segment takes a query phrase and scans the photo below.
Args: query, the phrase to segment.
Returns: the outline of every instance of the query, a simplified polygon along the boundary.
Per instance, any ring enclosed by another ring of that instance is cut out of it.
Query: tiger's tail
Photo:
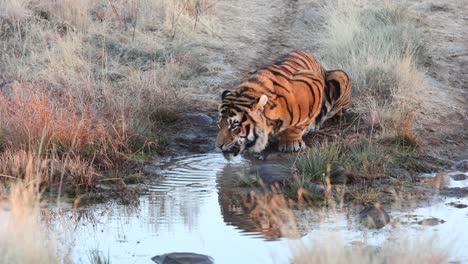
[[[331,70],[329,71],[325,71],[325,95],[321,111],[317,117],[314,123],[315,125],[310,129],[316,130],[320,129],[324,122],[337,114],[340,115],[348,109],[350,104],[351,90],[351,79],[345,71],[341,70]]]

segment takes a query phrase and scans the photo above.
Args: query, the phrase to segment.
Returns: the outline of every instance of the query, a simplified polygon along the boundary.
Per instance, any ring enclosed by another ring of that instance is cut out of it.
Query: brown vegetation
[[[10,189],[10,193],[6,201],[1,200],[0,220],[0,253],[3,263],[62,263],[68,259],[68,257],[58,252],[58,235],[48,231],[47,227],[41,222],[40,199],[36,185],[32,181],[27,184],[23,183],[16,183]],[[2,208],[8,208],[8,211]]]
[[[0,0],[0,29],[1,51],[0,58],[0,157],[3,162],[1,168],[1,181],[24,177],[28,162],[37,163],[40,159],[45,178],[39,180],[45,188],[55,186],[63,179],[65,184],[88,190],[93,187],[103,171],[122,169],[133,163],[135,154],[162,149],[161,138],[165,123],[175,121],[181,112],[188,111],[190,94],[189,86],[191,75],[202,70],[199,59],[190,46],[199,41],[198,32],[203,31],[215,32],[211,22],[216,11],[216,1],[200,0],[173,1],[169,0],[149,1],[102,1],[94,2],[86,0],[72,1]]]

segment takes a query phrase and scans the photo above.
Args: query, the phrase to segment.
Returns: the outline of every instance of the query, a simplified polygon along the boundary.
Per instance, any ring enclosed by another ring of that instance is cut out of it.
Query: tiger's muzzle
[[[229,160],[229,159],[238,155],[239,154],[240,154],[242,147],[241,140],[237,137],[236,137],[229,143],[219,146],[222,151],[225,158]]]

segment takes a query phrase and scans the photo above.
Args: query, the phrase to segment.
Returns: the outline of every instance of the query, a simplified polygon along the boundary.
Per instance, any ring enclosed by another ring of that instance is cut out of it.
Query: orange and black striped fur
[[[247,78],[232,91],[224,91],[222,95],[222,103],[219,108],[220,116],[219,124],[220,128],[216,141],[217,146],[229,157],[237,155],[245,150],[251,152],[261,152],[267,145],[269,136],[275,136],[279,142],[279,149],[286,152],[297,151],[306,147],[301,137],[320,113],[325,101],[325,85],[324,70],[318,61],[312,56],[304,51],[293,51],[280,58],[270,65],[259,69]]]
[[[337,114],[341,116],[343,112],[344,112],[349,108],[351,92],[351,80],[348,74],[341,70],[333,70],[329,71],[325,71],[325,101],[323,105],[320,113],[317,117],[315,121],[315,127],[311,128],[314,130],[320,129],[324,122],[332,117]]]

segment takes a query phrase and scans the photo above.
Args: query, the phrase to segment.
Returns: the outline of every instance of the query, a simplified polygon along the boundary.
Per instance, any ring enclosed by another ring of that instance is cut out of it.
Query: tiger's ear
[[[258,102],[252,106],[252,111],[257,111],[263,112],[264,108],[264,107],[268,101],[268,97],[267,96],[263,94],[258,100]]]
[[[227,90],[223,91],[223,92],[221,96],[221,99],[224,100],[228,95],[232,95],[231,91]]]

